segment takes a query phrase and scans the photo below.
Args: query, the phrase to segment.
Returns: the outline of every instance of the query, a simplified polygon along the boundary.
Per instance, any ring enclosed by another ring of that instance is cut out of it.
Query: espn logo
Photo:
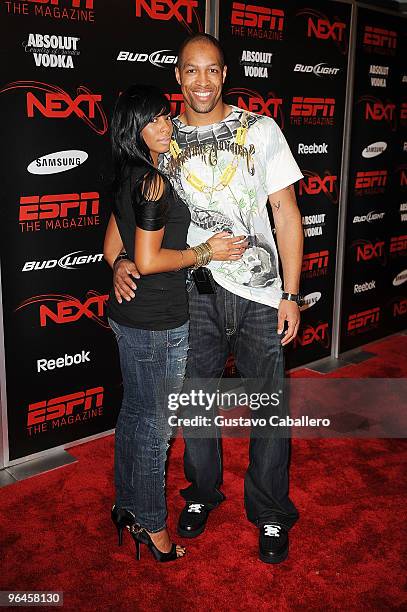
[[[291,116],[296,117],[300,116],[305,117],[313,117],[317,116],[328,117],[333,117],[335,110],[335,98],[318,98],[304,97],[293,97],[291,109]]]
[[[304,255],[302,265],[302,272],[307,272],[311,271],[315,269],[326,269],[328,265],[329,251],[325,250],[324,251],[316,252]]]
[[[381,28],[378,28],[370,26],[365,26],[363,39],[363,43],[366,45],[376,46],[377,47],[391,49],[396,49],[397,45],[397,32]]]
[[[385,187],[387,183],[388,174],[388,170],[379,170],[377,171],[357,172],[355,182],[355,190],[370,189],[376,187]]]
[[[84,192],[80,194],[76,193],[38,196],[21,196],[20,200],[19,221],[33,221],[46,219],[67,218],[70,211],[80,216],[84,216],[89,214],[96,215],[99,211],[99,192]]]
[[[398,236],[390,238],[390,250],[389,248],[390,253],[399,253],[403,252],[404,253],[407,249],[407,235],[401,235],[403,236]]]
[[[371,309],[366,310],[353,314],[349,315],[347,325],[347,332],[353,332],[356,330],[363,331],[370,328],[378,324],[380,317],[380,307],[376,307]]]
[[[29,427],[63,417],[72,415],[74,411],[88,411],[92,408],[101,408],[103,404],[104,387],[96,387],[87,390],[65,395],[52,399],[29,404],[27,420],[27,427]]]
[[[282,32],[284,25],[284,12],[283,10],[260,6],[235,2],[232,3],[231,25],[263,29],[267,29]]]

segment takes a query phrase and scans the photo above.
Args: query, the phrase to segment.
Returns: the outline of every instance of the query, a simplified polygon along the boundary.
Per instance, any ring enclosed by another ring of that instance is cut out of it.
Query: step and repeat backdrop
[[[106,321],[105,304],[111,284],[111,271],[102,259],[104,233],[110,211],[109,185],[110,177],[109,123],[113,105],[119,93],[134,82],[158,83],[172,99],[174,113],[179,112],[182,98],[174,76],[174,65],[179,44],[192,32],[204,31],[206,2],[202,0],[52,0],[9,1],[0,0],[0,19],[2,24],[0,106],[3,119],[1,205],[2,279],[7,382],[9,461],[111,429],[115,426],[121,395],[121,380],[115,341]]]
[[[0,0],[1,56],[0,108],[3,119],[1,202],[1,264],[7,386],[9,462],[108,430],[115,427],[121,396],[121,379],[115,340],[106,322],[105,305],[111,285],[111,271],[102,259],[103,238],[111,207],[110,191],[111,171],[109,125],[113,105],[120,92],[136,81],[158,84],[170,99],[174,115],[183,111],[183,99],[173,73],[178,47],[188,34],[205,31],[206,0]],[[305,176],[296,186],[305,239],[301,289],[306,297],[302,326],[296,341],[287,354],[290,368],[331,354],[331,345],[339,192],[350,29],[351,5],[341,2],[265,1],[248,2],[220,1],[219,38],[226,51],[229,68],[224,101],[274,118],[282,129]],[[360,11],[352,157],[352,190],[349,200],[342,350],[405,325],[406,302],[401,291],[406,278],[404,221],[407,213],[406,143],[401,134],[407,122],[403,91],[407,84],[401,66],[404,41],[397,21]]]
[[[227,52],[228,76],[225,91],[226,101],[255,112],[274,118],[280,126],[305,177],[296,186],[297,198],[301,212],[305,239],[301,286],[306,302],[302,315],[302,325],[294,344],[287,352],[288,367],[294,367],[331,354],[331,347],[339,192],[347,74],[351,8],[349,4],[322,1],[271,2],[239,2],[232,0],[221,0],[220,5],[219,38]]]
[[[407,82],[406,20],[366,9],[359,9],[358,15],[349,186],[347,209],[346,240],[340,348],[342,352],[405,328],[407,308]]]

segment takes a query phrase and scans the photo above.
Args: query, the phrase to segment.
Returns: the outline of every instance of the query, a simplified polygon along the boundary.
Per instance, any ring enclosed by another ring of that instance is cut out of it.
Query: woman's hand
[[[248,241],[246,240],[244,235],[236,236],[231,236],[230,233],[224,231],[216,234],[207,241],[211,247],[213,252],[213,256],[212,259],[216,261],[234,261],[240,259],[248,246]]]

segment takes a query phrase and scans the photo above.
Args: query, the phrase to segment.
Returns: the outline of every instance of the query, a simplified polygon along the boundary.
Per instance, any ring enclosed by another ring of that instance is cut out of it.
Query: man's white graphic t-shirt
[[[236,235],[247,235],[249,242],[249,247],[240,261],[213,261],[208,265],[216,282],[228,290],[242,297],[278,308],[281,297],[281,281],[279,273],[277,250],[271,229],[266,206],[268,195],[284,188],[302,178],[302,174],[279,127],[273,119],[245,111],[232,105],[232,112],[221,122],[206,126],[187,126],[175,117],[173,137],[178,146],[172,148],[172,154],[168,153],[163,160],[163,168],[178,192],[188,205],[191,213],[191,223],[188,234],[188,244],[193,246],[205,241],[218,232],[228,231]]]

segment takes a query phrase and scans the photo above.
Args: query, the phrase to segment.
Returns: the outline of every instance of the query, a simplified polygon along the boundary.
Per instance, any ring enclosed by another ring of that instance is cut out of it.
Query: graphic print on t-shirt
[[[277,306],[281,296],[281,280],[279,276],[277,252],[270,226],[266,206],[268,194],[286,186],[302,176],[277,125],[272,119],[232,107],[232,112],[222,121],[213,125],[196,127],[183,124],[177,117],[174,121],[174,138],[177,143],[172,145],[172,155],[166,154],[163,167],[178,192],[188,205],[191,213],[191,224],[188,236],[189,245],[194,245],[206,240],[219,231],[227,231],[237,235],[244,234],[248,238],[249,246],[241,260],[233,262],[213,262],[209,265],[217,282],[234,293],[259,302]],[[280,169],[282,155],[284,155],[284,173]],[[273,183],[285,183],[273,190]]]

